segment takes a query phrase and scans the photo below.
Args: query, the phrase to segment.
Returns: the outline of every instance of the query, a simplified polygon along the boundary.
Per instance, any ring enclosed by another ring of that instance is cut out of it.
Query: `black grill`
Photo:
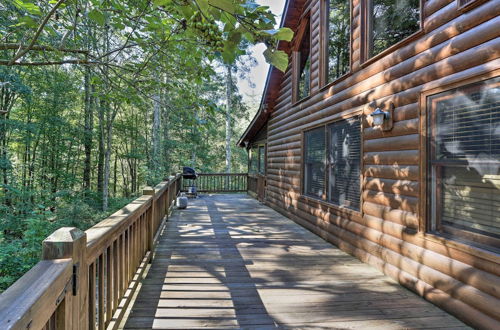
[[[182,175],[184,179],[187,179],[196,180],[198,175],[197,175],[195,170],[193,168],[189,167],[183,167],[183,171]]]

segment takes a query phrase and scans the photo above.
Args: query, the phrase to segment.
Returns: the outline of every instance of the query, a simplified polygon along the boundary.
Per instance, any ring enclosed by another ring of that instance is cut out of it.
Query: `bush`
[[[55,204],[48,207],[43,205],[22,205],[23,212],[18,207],[0,208],[0,292],[5,290],[40,260],[42,249],[42,241],[58,228],[65,227],[76,227],[84,231],[130,202],[131,198],[109,198],[109,211],[105,212],[101,211],[97,195],[85,194],[76,195],[58,195]]]

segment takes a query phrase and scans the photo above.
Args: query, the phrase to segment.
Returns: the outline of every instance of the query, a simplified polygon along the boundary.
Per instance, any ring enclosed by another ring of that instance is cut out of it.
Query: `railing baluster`
[[[120,282],[120,297],[123,296],[126,288],[127,279],[126,272],[127,274],[126,249],[126,230],[121,236],[120,248],[121,258],[120,257],[121,262],[121,266],[119,274]]]
[[[89,328],[91,329],[95,329],[96,321],[96,316],[95,311],[96,307],[95,292],[95,280],[96,276],[95,263],[94,261],[89,267],[88,284],[89,293],[88,296],[89,308],[88,312],[89,318]]]
[[[104,328],[104,256],[105,255],[101,254],[98,259],[98,326],[99,330],[103,330]]]
[[[135,230],[136,226],[135,227],[135,221],[131,226],[130,246],[130,260],[129,279],[129,283],[133,278],[135,266],[135,242],[136,234]]]
[[[119,248],[120,250],[119,244],[120,236],[113,242],[112,257],[112,262],[111,267],[113,271],[112,273],[113,289],[112,302],[113,300],[111,316],[116,310],[118,303],[120,286],[119,279],[120,268],[119,265],[120,260],[119,255]]]
[[[130,257],[131,249],[130,251],[131,230],[131,226],[129,226],[126,232],[125,241],[125,251],[124,255],[125,263],[125,271],[124,292],[126,292],[130,278],[131,265],[130,264]]]
[[[111,244],[106,250],[106,296],[105,327],[109,324],[112,314],[112,308],[114,300],[113,299],[113,293],[115,290],[115,285],[117,284],[112,282],[113,275],[116,271],[112,266],[112,255],[114,251],[113,244]]]

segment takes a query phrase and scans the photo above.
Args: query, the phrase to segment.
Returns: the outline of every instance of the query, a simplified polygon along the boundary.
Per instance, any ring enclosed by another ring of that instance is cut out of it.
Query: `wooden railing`
[[[194,185],[197,189],[197,192],[204,193],[230,193],[247,192],[247,173],[212,173],[208,174],[198,174],[198,178],[196,180],[184,179],[182,181],[182,191],[186,192],[190,186]]]
[[[140,277],[151,257],[155,244],[181,186],[181,177],[177,175],[153,188],[145,188],[143,195],[106,219],[84,232],[76,228],[61,228],[48,237],[43,243],[42,260],[9,288],[0,297],[0,329],[100,329],[117,327],[131,299]]]

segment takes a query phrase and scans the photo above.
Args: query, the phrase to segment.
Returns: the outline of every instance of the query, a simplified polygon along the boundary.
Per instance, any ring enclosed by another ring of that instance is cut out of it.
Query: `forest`
[[[235,79],[245,78],[254,61],[248,46],[264,42],[266,61],[284,71],[288,64],[288,56],[276,48],[279,40],[291,41],[293,33],[288,28],[275,29],[276,19],[269,9],[252,1],[230,0],[0,0],[0,293],[40,260],[41,240],[58,228],[69,225],[85,230],[126,204],[141,193],[143,186],[156,184],[185,165],[192,166],[201,172],[247,172],[247,151],[236,147],[236,142],[255,110],[244,103]]]

